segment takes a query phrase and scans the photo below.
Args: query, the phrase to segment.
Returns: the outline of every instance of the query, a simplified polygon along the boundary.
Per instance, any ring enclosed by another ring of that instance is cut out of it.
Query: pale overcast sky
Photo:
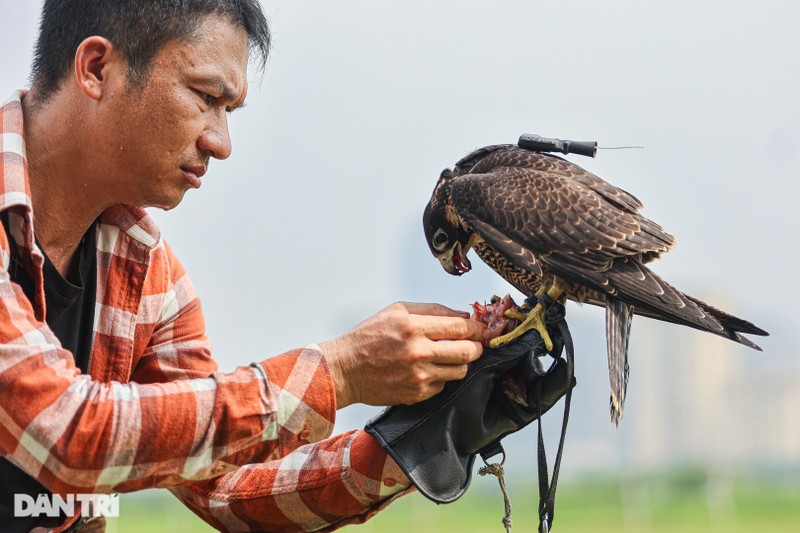
[[[774,334],[759,341],[767,353],[741,352],[746,359],[767,367],[797,360],[798,335],[796,239],[800,132],[799,3],[792,2],[495,1],[263,1],[274,35],[274,48],[263,81],[253,73],[247,108],[230,117],[234,151],[229,161],[213,163],[200,191],[191,191],[176,211],[156,214],[163,232],[188,269],[203,300],[210,335],[223,370],[335,335],[396,300],[432,300],[459,307],[510,289],[481,268],[459,279],[446,275],[426,250],[420,217],[440,171],[472,149],[488,144],[515,142],[521,132],[600,142],[601,146],[644,145],[644,150],[601,151],[595,160],[573,157],[574,161],[642,199],[646,214],[677,236],[678,248],[653,268],[676,286],[743,316]],[[26,85],[40,3],[0,0],[1,98]],[[574,334],[599,351],[584,356],[597,362],[598,375],[583,373],[583,382],[606,386],[601,310],[570,307],[568,313],[590,329]],[[680,338],[696,333],[665,324],[657,331]],[[606,394],[593,400],[605,406]]]

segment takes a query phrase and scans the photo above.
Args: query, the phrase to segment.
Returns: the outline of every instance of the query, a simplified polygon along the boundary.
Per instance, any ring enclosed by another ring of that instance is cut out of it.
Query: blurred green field
[[[614,532],[659,533],[674,532],[779,533],[800,531],[800,478],[793,476],[753,479],[710,476],[699,471],[682,471],[663,474],[616,479],[600,478],[564,482],[558,492],[554,531],[560,533],[590,532],[595,533]],[[348,533],[419,533],[449,531],[462,533],[479,532],[505,533],[500,521],[503,513],[503,502],[494,478],[475,480],[468,494],[453,504],[437,506],[416,493],[400,500],[366,524],[341,529]],[[166,492],[148,492],[123,496],[120,505],[121,518],[109,520],[108,533],[196,533],[213,531]],[[510,487],[513,507],[514,531],[536,532],[534,479],[528,487]]]

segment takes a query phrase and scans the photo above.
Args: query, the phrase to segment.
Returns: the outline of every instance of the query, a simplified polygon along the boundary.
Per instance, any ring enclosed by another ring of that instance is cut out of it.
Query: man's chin
[[[160,209],[164,211],[168,211],[173,209],[179,205],[182,201],[186,193],[186,190],[183,190],[177,198],[163,198],[153,202],[149,202],[143,207],[147,207]]]

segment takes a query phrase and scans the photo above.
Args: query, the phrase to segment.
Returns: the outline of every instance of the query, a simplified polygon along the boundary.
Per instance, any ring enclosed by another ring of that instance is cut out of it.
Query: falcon
[[[605,307],[607,345],[611,391],[610,408],[612,421],[618,424],[622,416],[628,377],[628,343],[633,315],[636,314],[709,332],[758,350],[761,349],[741,333],[765,336],[769,334],[751,323],[724,312],[675,289],[645,266],[673,248],[676,240],[659,225],[638,213],[644,205],[635,197],[561,157],[508,145],[493,145],[476,150],[442,172],[423,215],[424,232],[430,250],[448,273],[459,276],[472,269],[467,254],[473,249],[483,261],[523,294],[537,299],[546,294],[555,301],[571,300]],[[537,303],[528,313],[510,312],[522,322],[514,331],[490,341],[493,348],[505,344],[531,329],[537,329],[550,350],[553,346],[543,322],[543,306]]]

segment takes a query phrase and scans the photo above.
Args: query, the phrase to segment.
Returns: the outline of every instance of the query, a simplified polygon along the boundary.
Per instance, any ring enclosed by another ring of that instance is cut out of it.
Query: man
[[[264,61],[270,44],[267,24],[256,0],[116,0],[45,0],[30,92],[17,92],[1,108],[0,193],[2,267],[0,274],[0,525],[1,531],[60,530],[96,527],[78,516],[14,518],[13,495],[111,493],[165,486],[210,524],[222,530],[316,530],[364,520],[409,487],[409,480],[370,435],[356,430],[330,438],[336,409],[357,402],[378,405],[414,403],[437,394],[446,382],[464,377],[468,363],[479,357],[485,329],[462,313],[433,304],[396,303],[337,339],[301,348],[227,374],[218,373],[209,351],[200,304],[187,275],[142,207],[174,208],[188,189],[200,187],[210,159],[225,159],[232,153],[226,116],[244,103],[247,90],[246,73],[251,49]]]

